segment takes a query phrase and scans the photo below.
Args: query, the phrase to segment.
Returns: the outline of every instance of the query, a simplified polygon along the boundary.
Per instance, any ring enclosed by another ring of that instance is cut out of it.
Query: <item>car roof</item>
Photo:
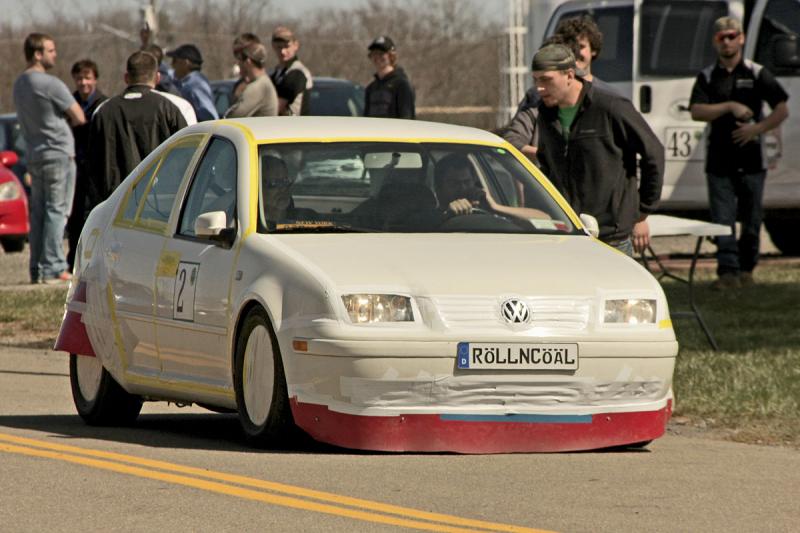
[[[332,117],[306,116],[304,117],[265,117],[234,119],[225,119],[224,123],[234,123],[249,130],[257,142],[281,140],[336,140],[355,139],[400,140],[438,142],[446,142],[450,141],[498,144],[504,141],[500,138],[487,131],[474,128],[441,123],[412,120],[370,118],[356,117]],[[191,129],[203,129],[203,122]]]

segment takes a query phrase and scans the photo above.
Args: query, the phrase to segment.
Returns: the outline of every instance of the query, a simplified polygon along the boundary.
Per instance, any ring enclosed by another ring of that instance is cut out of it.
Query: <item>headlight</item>
[[[656,300],[634,299],[621,299],[617,300],[606,300],[605,306],[604,323],[619,323],[636,324],[655,323],[656,313]]]
[[[387,294],[351,294],[341,296],[352,322],[357,324],[383,322],[410,322],[414,320],[410,297]]]
[[[20,198],[22,192],[19,186],[13,181],[8,181],[0,184],[0,201],[6,201],[15,200]]]

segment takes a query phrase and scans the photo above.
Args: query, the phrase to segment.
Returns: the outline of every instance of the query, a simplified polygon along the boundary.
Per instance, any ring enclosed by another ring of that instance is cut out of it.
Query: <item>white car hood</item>
[[[455,294],[496,295],[501,294],[574,296],[595,294],[598,289],[616,291],[620,290],[661,291],[657,281],[634,260],[588,237],[569,236],[495,234],[454,234],[370,234],[280,235],[273,236],[300,265],[320,278],[320,282],[344,289],[373,290],[377,291],[394,290],[416,294]]]

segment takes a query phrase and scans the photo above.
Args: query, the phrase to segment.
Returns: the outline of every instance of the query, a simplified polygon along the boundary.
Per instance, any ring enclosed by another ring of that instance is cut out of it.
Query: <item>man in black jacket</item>
[[[127,86],[123,93],[109,99],[98,108],[92,120],[89,134],[91,179],[89,185],[90,208],[105,200],[140,162],[164,141],[187,124],[179,107],[165,94],[153,90],[159,80],[157,60],[152,54],[138,50],[128,58],[125,79]]]
[[[379,36],[368,46],[369,57],[376,69],[375,78],[367,87],[365,93],[365,109],[364,116],[369,117],[415,119],[415,92],[403,69],[397,65],[397,51],[394,43],[388,36]]]
[[[72,127],[75,145],[76,179],[71,213],[68,219],[66,227],[69,245],[67,260],[69,271],[72,272],[78,241],[87,215],[88,184],[90,180],[89,159],[89,134],[91,118],[94,112],[107,98],[97,87],[99,71],[96,63],[88,58],[75,62],[71,70],[71,74],[76,86],[73,96],[80,105],[86,118],[87,123]]]
[[[538,51],[533,60],[534,81],[542,100],[537,121],[539,140],[537,155],[540,167],[578,213],[588,213],[598,220],[601,240],[630,255],[645,249],[649,243],[649,227],[645,218],[656,209],[661,193],[664,169],[664,147],[629,100],[609,92],[593,90],[592,84],[576,76],[575,57],[566,46],[555,44],[546,46]],[[637,184],[637,165],[641,176]]]

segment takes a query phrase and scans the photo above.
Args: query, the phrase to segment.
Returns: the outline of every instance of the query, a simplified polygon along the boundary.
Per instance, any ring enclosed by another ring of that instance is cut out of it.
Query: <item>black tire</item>
[[[142,399],[125,391],[103,367],[99,368],[99,380],[93,381],[87,378],[85,373],[79,366],[89,363],[90,367],[100,362],[97,358],[70,354],[70,378],[73,400],[79,415],[87,424],[95,426],[123,426],[132,424],[138,416],[142,407]],[[92,398],[90,391],[97,391]]]
[[[790,211],[784,214],[778,214],[781,212],[777,211],[768,215],[764,221],[766,228],[774,245],[786,256],[800,256],[800,238],[798,238],[796,231],[796,225],[800,220],[800,215],[795,211]]]
[[[234,383],[239,419],[248,444],[258,447],[284,447],[294,440],[297,431],[291,414],[284,371],[278,343],[274,331],[266,314],[260,307],[249,312],[243,323],[237,340],[234,367]],[[252,387],[253,381],[261,386],[257,389]]]
[[[14,253],[21,252],[24,248],[25,242],[25,238],[6,238],[1,240],[0,242],[5,253]]]

